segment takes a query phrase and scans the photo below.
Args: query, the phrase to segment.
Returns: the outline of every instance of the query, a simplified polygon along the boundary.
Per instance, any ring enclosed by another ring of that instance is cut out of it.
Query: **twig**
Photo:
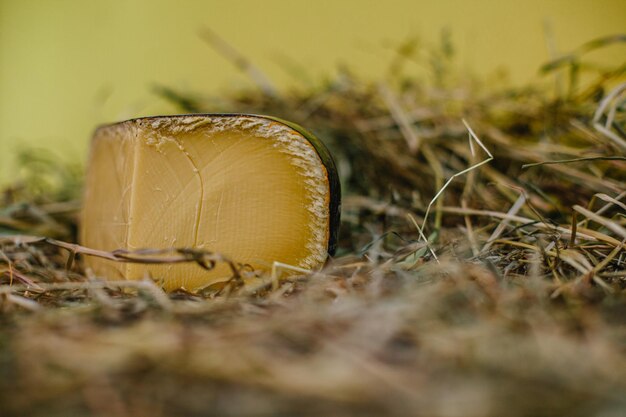
[[[233,261],[219,254],[200,249],[192,248],[141,249],[132,251],[124,250],[115,250],[110,252],[93,249],[79,245],[56,240],[55,239],[45,238],[45,242],[65,249],[76,254],[82,254],[120,262],[147,264],[169,264],[195,262],[204,269],[210,270],[214,268],[218,262],[228,263],[235,277],[239,277],[239,269]],[[177,255],[167,257],[168,254],[175,254]]]
[[[548,161],[526,164],[522,165],[522,169],[544,165],[562,164],[591,161],[599,160],[614,161],[612,160],[626,161],[626,157],[616,156],[604,156],[602,157],[588,157],[571,159],[561,160]]]
[[[70,251],[70,257],[66,266],[70,265],[69,260],[77,254],[97,257],[117,262],[147,264],[166,264],[187,263],[194,262],[203,268],[209,270],[213,269],[219,262],[228,264],[235,278],[239,278],[242,265],[235,262],[220,254],[201,249],[192,248],[141,249],[132,251],[124,250],[105,251],[93,249],[83,246],[54,239],[34,236],[12,235],[1,237],[0,243],[10,242],[14,244],[31,244],[44,242]]]

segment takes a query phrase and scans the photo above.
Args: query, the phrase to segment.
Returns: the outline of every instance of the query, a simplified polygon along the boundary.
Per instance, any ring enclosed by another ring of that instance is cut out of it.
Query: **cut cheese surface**
[[[88,167],[80,233],[82,244],[91,248],[109,251],[119,249],[134,250],[146,248],[197,248],[219,253],[236,262],[267,270],[275,261],[309,270],[323,265],[328,253],[333,223],[331,180],[328,169],[314,145],[301,133],[279,121],[259,116],[235,115],[194,115],[190,116],[167,116],[133,120],[99,128],[94,135]],[[168,290],[182,288],[193,291],[230,278],[232,274],[227,264],[220,264],[210,272],[193,263],[157,265],[115,262],[91,257],[85,261],[97,275],[112,279],[142,279],[148,275],[158,281]]]

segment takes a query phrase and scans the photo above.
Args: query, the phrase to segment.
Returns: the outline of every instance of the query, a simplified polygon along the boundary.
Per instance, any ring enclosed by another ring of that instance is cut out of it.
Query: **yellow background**
[[[0,178],[10,178],[9,157],[18,145],[35,144],[51,149],[70,158],[83,158],[91,131],[96,124],[143,115],[172,112],[172,108],[151,93],[149,88],[155,83],[213,93],[251,85],[249,80],[199,38],[198,31],[208,25],[263,69],[276,84],[283,87],[293,85],[294,80],[281,68],[286,57],[306,67],[312,76],[332,73],[339,63],[348,65],[358,74],[372,78],[383,74],[392,54],[390,47],[413,35],[434,43],[443,28],[450,28],[462,67],[483,75],[502,67],[508,68],[511,80],[518,83],[536,79],[538,66],[549,57],[544,29],[545,22],[549,22],[557,49],[563,53],[594,37],[626,31],[626,0],[516,0],[432,1],[388,0],[289,0],[219,1],[119,0],[99,1],[77,0],[0,0]],[[621,62],[626,54],[624,47],[615,47],[598,55],[599,60]]]

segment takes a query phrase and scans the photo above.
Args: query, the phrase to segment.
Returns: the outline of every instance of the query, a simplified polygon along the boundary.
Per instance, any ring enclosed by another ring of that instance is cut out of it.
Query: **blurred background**
[[[470,1],[360,0],[171,1],[165,0],[115,0],[96,2],[73,0],[0,0],[0,182],[10,181],[12,176],[12,156],[22,147],[35,146],[53,150],[62,159],[83,160],[92,130],[98,124],[140,116],[175,112],[174,108],[154,93],[155,86],[159,85],[214,95],[253,86],[249,78],[213,49],[201,35],[203,28],[209,28],[257,65],[279,89],[287,89],[331,77],[340,67],[347,67],[359,77],[376,78],[384,74],[398,45],[410,38],[426,43],[434,42],[447,30],[458,53],[458,61],[465,72],[514,84],[548,82],[538,76],[538,67],[550,58],[571,50],[591,39],[624,31],[626,27],[626,6],[623,0],[541,0],[513,1],[479,0]],[[591,57],[600,63],[612,64],[622,58],[623,48],[598,51]]]

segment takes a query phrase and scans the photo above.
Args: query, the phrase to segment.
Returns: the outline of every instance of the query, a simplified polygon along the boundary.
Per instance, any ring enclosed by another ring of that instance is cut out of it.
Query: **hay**
[[[259,91],[235,92],[217,100],[160,87],[158,93],[180,105],[182,111],[234,111],[270,114],[300,123],[327,141],[337,159],[344,189],[343,218],[338,255],[321,272],[280,278],[276,273],[245,281],[240,269],[228,285],[195,293],[164,294],[154,282],[104,281],[82,269],[82,256],[109,256],[127,262],[197,262],[206,267],[225,260],[218,255],[187,250],[140,253],[103,253],[74,245],[79,175],[74,167],[53,169],[45,157],[24,164],[25,180],[5,192],[0,214],[0,401],[3,416],[332,415],[516,416],[533,415],[620,415],[626,406],[626,192],[624,67],[592,72],[584,85],[580,79],[584,48],[544,66],[543,70],[571,77],[566,95],[555,95],[544,89],[494,87],[461,77],[454,69],[448,46],[433,51],[437,63],[426,82],[402,74],[413,56],[400,51],[387,79],[371,84],[346,73],[317,87],[279,93],[263,84]],[[465,118],[480,142],[469,142]],[[257,74],[247,61],[244,70]]]

